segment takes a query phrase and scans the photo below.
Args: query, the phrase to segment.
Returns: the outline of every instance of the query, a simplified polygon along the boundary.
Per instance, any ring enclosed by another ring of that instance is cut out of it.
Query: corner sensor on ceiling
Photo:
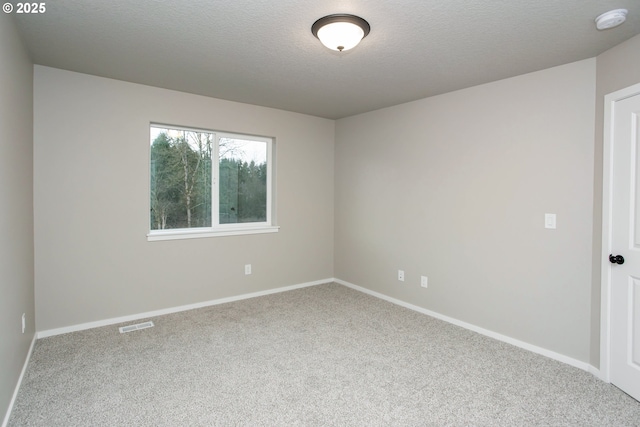
[[[599,30],[603,30],[613,28],[618,26],[625,22],[628,10],[624,9],[615,9],[602,14],[595,19],[596,27]]]

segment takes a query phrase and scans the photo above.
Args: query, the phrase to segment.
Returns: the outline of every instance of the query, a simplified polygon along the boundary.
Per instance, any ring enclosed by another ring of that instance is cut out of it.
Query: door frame
[[[612,213],[613,193],[612,189],[613,181],[613,155],[615,103],[636,95],[640,95],[640,84],[636,84],[626,88],[607,94],[604,99],[603,163],[602,222],[601,284],[600,365],[600,378],[610,383],[610,354],[611,350],[610,331],[611,301],[611,264],[607,259],[612,250]]]

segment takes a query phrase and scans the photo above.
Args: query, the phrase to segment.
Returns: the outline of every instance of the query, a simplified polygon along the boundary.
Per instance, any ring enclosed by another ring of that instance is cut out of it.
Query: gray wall
[[[236,103],[44,67],[36,66],[34,80],[35,253],[37,327],[40,331],[314,281],[333,277],[333,193],[334,121],[267,108]],[[276,137],[277,215],[280,233],[150,242],[146,241],[149,219],[149,125],[151,121],[163,123]],[[244,263],[253,265],[253,275],[244,276]]]
[[[595,96],[596,60],[591,59],[340,120],[336,123],[335,182],[335,277],[439,313],[589,363],[590,351],[591,279]],[[544,213],[557,213],[558,228],[550,231],[544,228]],[[420,275],[429,276],[429,289],[420,288]],[[397,269],[405,270],[406,282],[396,281]]]
[[[601,284],[602,218],[602,188],[604,105],[604,95],[640,83],[640,36],[636,36],[598,56],[597,62],[595,133],[595,152],[594,209],[594,220],[593,271],[591,333],[591,357],[592,365],[599,367],[600,361],[600,336]]]
[[[33,67],[10,17],[3,13],[0,17],[0,224],[0,310],[0,423],[4,417],[34,335],[34,280],[33,257],[33,100]],[[26,313],[27,328],[24,335],[21,331],[21,313]]]

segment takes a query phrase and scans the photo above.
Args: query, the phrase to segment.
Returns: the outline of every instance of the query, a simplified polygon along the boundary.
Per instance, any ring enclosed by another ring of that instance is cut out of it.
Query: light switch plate
[[[556,214],[549,213],[545,213],[545,228],[550,229],[556,229]]]

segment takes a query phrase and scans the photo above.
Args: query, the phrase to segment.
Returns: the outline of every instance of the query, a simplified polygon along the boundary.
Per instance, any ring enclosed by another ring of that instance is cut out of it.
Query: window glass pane
[[[220,138],[219,143],[219,224],[262,222],[266,222],[267,218],[267,142],[235,138]]]
[[[150,216],[151,230],[183,228],[211,227],[211,157],[214,135],[213,133],[157,127],[151,126],[150,205]]]

